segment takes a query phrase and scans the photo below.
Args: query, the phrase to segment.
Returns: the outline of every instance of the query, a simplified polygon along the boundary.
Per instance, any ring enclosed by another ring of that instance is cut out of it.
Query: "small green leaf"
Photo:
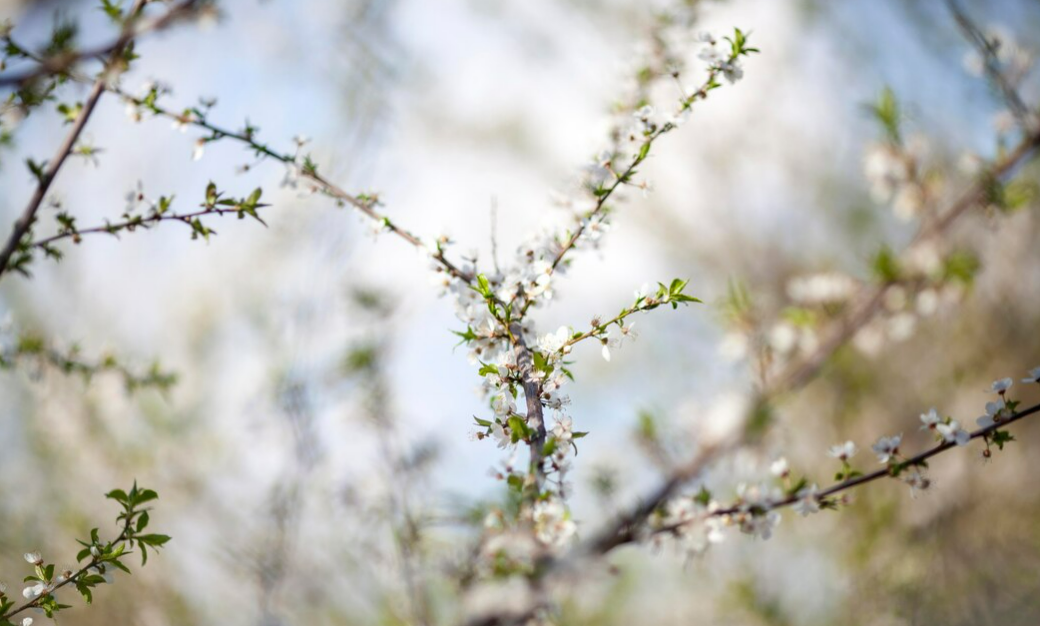
[[[701,505],[706,507],[710,502],[712,498],[712,494],[706,487],[702,485],[694,500]]]
[[[873,273],[878,280],[883,283],[890,283],[898,281],[902,273],[898,258],[886,244],[876,253],[872,265]]]
[[[518,416],[514,415],[509,417],[507,423],[509,427],[511,435],[511,443],[517,443],[522,439],[526,439],[528,435],[528,431],[527,426],[524,420]]]
[[[636,160],[638,162],[643,160],[647,157],[653,142],[648,140],[642,144]]]
[[[1005,444],[1015,440],[1014,436],[1007,431],[996,430],[991,435],[993,443],[998,446],[998,449],[1003,450]]]
[[[135,498],[133,503],[135,506],[154,500],[158,499],[158,494],[154,490],[147,489],[140,491]]]
[[[80,594],[81,594],[88,605],[92,604],[92,593],[90,588],[86,585],[81,583],[77,583],[76,587]]]

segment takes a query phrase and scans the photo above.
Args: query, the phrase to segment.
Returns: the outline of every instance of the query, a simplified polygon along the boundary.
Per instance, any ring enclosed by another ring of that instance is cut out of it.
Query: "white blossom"
[[[1005,134],[1011,132],[1015,127],[1016,121],[1015,117],[1010,110],[1004,109],[993,115],[992,122],[993,127],[998,133]]]
[[[134,122],[140,122],[142,119],[142,112],[135,102],[128,99],[126,104],[125,113],[130,120]]]
[[[935,430],[939,424],[943,422],[942,418],[940,417],[935,408],[931,408],[928,413],[922,414],[919,416],[922,423],[921,430]]]
[[[638,119],[643,120],[647,120],[653,117],[655,113],[655,108],[651,105],[648,104],[643,106],[632,114]]]
[[[739,60],[734,59],[734,60],[721,63],[720,67],[726,80],[731,84],[734,84],[743,78],[744,72]]]
[[[787,354],[797,345],[798,333],[794,325],[788,322],[779,322],[773,326],[769,333],[768,339],[771,347],[777,352],[781,354]]]
[[[998,380],[994,381],[991,385],[991,391],[999,394],[1004,395],[1007,391],[1013,384],[1012,378],[1008,377]]]
[[[932,485],[931,480],[924,475],[918,468],[915,467],[905,472],[901,476],[902,480],[910,486],[911,490],[911,497],[916,498],[919,492],[927,490]]]
[[[692,107],[686,106],[682,106],[679,110],[672,114],[668,119],[674,126],[681,126],[687,122],[691,116],[692,112]]]
[[[946,423],[940,423],[936,425],[936,430],[942,437],[946,443],[955,443],[959,446],[967,445],[970,440],[970,434],[962,428],[957,420],[952,419]]]
[[[798,501],[793,504],[792,508],[800,515],[804,517],[820,511],[820,506],[817,493],[818,489],[817,485],[813,483],[810,487],[804,488],[797,493]]]
[[[774,510],[770,510],[764,514],[757,514],[746,513],[739,516],[738,523],[741,532],[767,540],[770,539],[775,529],[779,524],[781,520],[781,516],[779,512]]]
[[[871,195],[875,202],[882,204],[890,201],[900,186],[908,180],[909,174],[905,160],[895,147],[887,143],[874,143],[867,147],[863,162],[864,174],[871,186]]]
[[[126,201],[126,207],[125,211],[128,213],[135,213],[141,209],[147,209],[152,207],[152,203],[146,196],[143,187],[143,182],[138,180],[135,187],[126,193],[124,197]]]
[[[500,423],[497,422],[492,424],[491,429],[491,436],[494,438],[499,449],[504,449],[512,444],[511,436]]]
[[[972,77],[978,78],[983,76],[985,69],[985,62],[981,54],[974,50],[968,50],[962,58],[962,65],[965,71]]]
[[[1029,377],[1021,380],[1021,382],[1026,383],[1040,383],[1040,367],[1036,367],[1028,371]]]
[[[846,461],[852,457],[857,453],[857,448],[854,442],[850,441],[847,441],[831,446],[828,451],[828,455],[842,461]]]
[[[899,313],[888,320],[887,325],[888,334],[891,339],[896,342],[904,341],[911,337],[916,326],[916,317],[910,313]]]
[[[999,398],[996,402],[987,402],[985,406],[986,414],[976,419],[977,425],[981,428],[987,428],[1001,422],[1006,416],[1006,405],[1003,399]]]
[[[778,457],[770,466],[770,472],[774,475],[783,478],[787,477],[790,473],[790,469],[787,461],[785,457]]]
[[[725,359],[729,361],[738,361],[742,359],[747,355],[749,346],[749,338],[745,333],[737,331],[730,331],[723,336],[718,347],[719,354]]]
[[[881,464],[888,464],[898,453],[902,436],[901,434],[890,437],[882,437],[871,447],[878,457]]]
[[[37,581],[32,584],[24,588],[22,594],[26,599],[31,600],[50,592],[50,589],[46,583],[41,581]]]
[[[535,533],[538,540],[547,546],[559,548],[567,544],[576,532],[576,525],[570,518],[563,504],[556,497],[538,502],[534,505],[532,515]]]
[[[516,413],[517,409],[512,397],[507,391],[493,396],[491,400],[491,407],[497,417],[506,419],[510,416]]]
[[[563,415],[557,416],[556,423],[552,431],[555,438],[561,442],[568,442],[572,440],[573,434],[573,425],[572,420],[569,416]],[[566,450],[566,446],[561,446]]]
[[[171,124],[171,128],[185,134],[188,127],[194,120],[194,115],[189,111],[178,116],[174,117]]]
[[[856,281],[849,276],[835,272],[828,272],[793,278],[788,282],[786,291],[789,297],[794,301],[807,304],[823,304],[843,301],[853,293],[857,285]]]
[[[722,55],[713,42],[710,45],[703,48],[701,50],[698,54],[698,58],[711,66],[715,66],[722,61]]]

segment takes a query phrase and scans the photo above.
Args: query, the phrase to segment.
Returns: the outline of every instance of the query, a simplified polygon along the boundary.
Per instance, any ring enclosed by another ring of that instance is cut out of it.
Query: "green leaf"
[[[120,23],[123,17],[122,2],[118,0],[115,1],[111,0],[102,0],[102,4],[101,9],[113,22]]]
[[[705,507],[709,504],[712,498],[712,494],[706,487],[702,485],[698,493],[694,498],[695,501]]]
[[[808,485],[808,480],[804,476],[787,490],[787,496],[793,496],[795,495]]]
[[[553,370],[553,366],[549,362],[546,356],[540,352],[534,351],[536,352],[532,352],[532,358],[535,369],[547,375],[551,374]]]
[[[107,564],[115,567],[128,574],[133,574],[127,567],[117,560],[112,560]]]
[[[126,543],[121,543],[114,548],[106,549],[106,551],[99,559],[99,561],[114,561],[120,557],[126,550]]]
[[[473,288],[481,295],[486,298],[490,298],[492,295],[490,284],[487,278],[484,274],[479,274],[476,278],[477,282],[477,286]]]
[[[30,158],[25,160],[28,168],[38,182],[42,183],[46,177],[45,166],[46,168],[46,162],[38,163]]]
[[[83,597],[85,601],[88,605],[92,604],[92,593],[90,588],[86,585],[81,583],[77,583],[76,587],[79,592]]]
[[[514,415],[509,417],[507,423],[509,427],[511,435],[511,443],[517,443],[522,439],[526,439],[528,434],[527,426],[524,420],[518,416]]]
[[[996,430],[991,435],[993,443],[998,446],[998,449],[1003,450],[1004,444],[1015,440],[1014,436],[1007,431]]]
[[[653,414],[648,411],[641,411],[638,415],[637,435],[643,440],[652,443],[657,441],[658,435],[658,430],[656,420]]]
[[[256,188],[250,195],[247,199],[245,203],[251,206],[255,207],[257,204],[262,194],[262,188]]]
[[[898,144],[901,140],[900,128],[901,116],[899,105],[892,89],[886,86],[882,91],[875,103],[867,105],[867,110],[875,117],[890,141]]]
[[[872,265],[873,273],[878,280],[883,283],[890,283],[898,281],[901,275],[901,270],[898,258],[888,246],[884,245],[875,255]]]
[[[467,326],[467,328],[465,332],[456,331],[452,330],[451,333],[457,335],[462,339],[458,345],[471,342],[479,337],[475,333],[472,328]]]
[[[209,182],[206,188],[205,195],[205,201],[206,205],[211,206],[215,205],[219,197],[219,196],[215,182]]]
[[[944,259],[943,268],[943,279],[950,281],[957,282],[965,286],[971,286],[981,266],[979,258],[973,253],[969,251],[954,251]]]
[[[507,484],[513,489],[518,492],[521,492],[523,488],[523,480],[519,475],[511,474],[507,479]]]
[[[140,535],[135,537],[136,540],[151,546],[158,547],[163,545],[171,540],[170,536],[159,534],[150,534],[146,535]]]
[[[158,499],[158,494],[154,490],[146,489],[138,493],[134,500],[133,504],[136,506],[150,501]]]
[[[638,162],[643,160],[647,157],[651,147],[653,141],[647,141],[642,144],[636,160]]]

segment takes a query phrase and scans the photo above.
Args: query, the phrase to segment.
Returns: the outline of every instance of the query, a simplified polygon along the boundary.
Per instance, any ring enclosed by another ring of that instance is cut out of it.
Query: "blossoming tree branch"
[[[12,24],[0,29],[5,46],[0,87],[11,91],[2,109],[22,119],[53,103],[69,128],[50,160],[27,162],[36,186],[1,243],[0,280],[30,277],[33,264],[45,258],[61,261],[65,245],[86,245],[93,236],[124,236],[174,222],[194,239],[211,240],[217,219],[228,216],[264,223],[263,189],[238,197],[214,181],[206,186],[197,205],[185,207],[171,194],[154,194],[139,182],[128,191],[125,212],[103,224],[80,225],[73,208],[61,206],[50,224],[42,217],[52,184],[70,156],[96,160],[101,149],[85,141],[83,132],[103,97],[121,101],[131,122],[164,117],[175,129],[194,132],[191,157],[201,160],[210,144],[237,143],[252,155],[241,172],[274,162],[284,169],[283,186],[329,199],[367,219],[373,229],[415,249],[460,320],[455,332],[480,378],[487,409],[469,423],[472,439],[501,449],[504,459],[495,473],[514,505],[494,508],[486,515],[460,587],[463,593],[489,581],[521,581],[512,601],[459,614],[458,621],[474,624],[506,624],[553,620],[558,590],[579,571],[575,565],[631,543],[672,541],[680,550],[698,555],[733,529],[764,539],[772,537],[786,507],[804,516],[849,505],[849,492],[884,478],[904,481],[914,495],[929,488],[928,461],[937,455],[974,445],[987,460],[1015,439],[1009,426],[1039,411],[1012,399],[1012,378],[998,379],[975,426],[935,409],[922,413],[916,426],[934,439],[934,446],[908,454],[901,433],[880,435],[870,446],[877,462],[863,465],[857,443],[848,440],[829,448],[834,480],[795,474],[784,457],[777,458],[760,482],[736,484],[731,497],[716,497],[727,488],[704,483],[704,470],[752,442],[754,433],[768,427],[770,406],[809,383],[840,348],[851,345],[868,353],[906,336],[919,321],[941,306],[955,306],[978,267],[977,260],[948,237],[953,225],[975,211],[1020,203],[1015,176],[1040,145],[1037,108],[1018,93],[1028,65],[1009,42],[995,40],[951,0],[949,13],[973,48],[972,65],[995,89],[1011,117],[1000,138],[1010,145],[990,160],[974,159],[961,186],[935,182],[923,137],[909,134],[896,94],[886,89],[871,109],[883,138],[868,148],[864,169],[875,199],[918,228],[904,249],[881,248],[874,256],[870,281],[833,272],[805,275],[788,284],[789,304],[775,320],[759,309],[743,285],[734,284],[727,299],[728,346],[736,357],[747,359],[758,377],[751,417],[734,430],[703,434],[684,458],[673,458],[661,482],[628,510],[580,537],[568,504],[573,490],[569,478],[589,426],[574,423],[566,388],[575,380],[570,366],[578,344],[593,343],[608,362],[634,334],[634,319],[654,311],[675,310],[700,303],[686,279],[670,277],[638,291],[614,312],[553,330],[536,327],[531,312],[551,304],[562,277],[582,252],[596,248],[609,231],[620,196],[647,193],[654,187],[639,171],[660,141],[697,122],[696,109],[717,90],[739,83],[749,58],[759,52],[740,28],[724,35],[693,30],[694,10],[685,4],[657,22],[630,89],[616,103],[608,136],[585,168],[574,195],[559,200],[571,216],[565,229],[540,231],[525,242],[506,267],[452,254],[454,242],[447,236],[424,237],[397,223],[376,193],[351,193],[331,181],[307,152],[308,138],[297,137],[280,149],[249,122],[239,129],[221,121],[216,100],[175,104],[171,88],[155,81],[133,89],[120,77],[140,61],[134,51],[135,38],[213,13],[210,3],[136,0],[130,7],[106,0],[100,6],[118,31],[110,42],[91,48],[76,48],[74,27],[58,24],[44,51],[21,43]],[[123,507],[115,540],[103,541],[95,528],[77,558],[84,566],[58,571],[35,551],[24,556],[34,569],[21,606],[0,594],[0,613],[6,622],[32,608],[51,616],[66,607],[56,599],[60,588],[76,587],[89,604],[94,586],[107,581],[129,553],[162,547],[170,537],[144,533],[155,492],[134,488],[107,494]],[[88,376],[115,371],[131,390],[144,386],[169,387],[177,380],[157,365],[140,375],[111,355],[89,358],[13,328],[0,328],[0,367],[20,367],[26,362]],[[83,102],[65,100],[68,82],[90,86]],[[1021,383],[1040,383],[1037,367]],[[11,137],[16,127],[4,123],[0,137]]]

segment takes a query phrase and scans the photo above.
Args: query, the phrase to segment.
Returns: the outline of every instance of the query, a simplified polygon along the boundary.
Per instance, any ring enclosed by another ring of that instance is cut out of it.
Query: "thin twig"
[[[40,601],[51,595],[59,589],[75,582],[87,572],[90,568],[94,567],[100,563],[100,557],[93,556],[89,562],[68,578],[56,584],[47,592],[29,601],[1,616],[0,619],[9,620],[16,615],[39,605]],[[113,545],[125,540],[129,533],[129,521],[122,532],[112,543]],[[125,552],[122,554],[129,554],[129,552]]]
[[[72,231],[66,230],[45,238],[31,242],[30,247],[42,249],[57,241],[70,238],[75,239],[80,236],[94,234],[106,234],[117,236],[120,231],[132,231],[139,227],[146,229],[157,223],[165,221],[175,221],[184,223],[190,226],[193,219],[212,215],[222,215],[229,214],[242,215],[241,210],[234,208],[227,208],[213,207],[193,212],[183,213],[153,213],[146,216],[132,218],[119,222]]]
[[[185,0],[169,9],[162,16],[142,23],[140,15],[135,13],[126,21],[119,36],[111,41],[91,48],[63,53],[48,57],[34,57],[38,65],[32,69],[0,75],[0,87],[5,87],[23,84],[41,76],[63,74],[80,62],[121,50],[132,40],[146,33],[160,31],[170,26],[177,20],[188,17],[200,0]]]
[[[851,489],[888,477],[893,477],[892,465],[887,467],[840,482],[816,493],[815,498],[819,501]],[[1040,403],[1018,412],[990,426],[978,429],[969,434],[971,440],[987,437],[996,431],[1024,418],[1040,412]],[[954,442],[945,441],[930,449],[897,463],[904,468],[919,466],[929,459],[953,448],[962,447]],[[795,493],[783,499],[764,506],[765,511],[774,510],[792,505],[804,498]],[[716,517],[736,514],[742,512],[741,506],[736,505],[711,511],[706,517]],[[653,531],[658,534],[676,531],[690,521],[666,526]]]
[[[99,73],[83,106],[70,131],[54,156],[40,176],[37,186],[29,202],[19,219],[15,222],[13,231],[0,253],[0,280],[8,269],[11,258],[17,250],[23,238],[33,225],[37,213],[55,177],[72,150],[105,89],[108,67]],[[109,57],[108,65],[114,65],[132,39],[127,37],[121,44],[115,47]],[[148,0],[137,0],[130,10],[130,20],[136,19]]]
[[[998,45],[991,41],[961,8],[956,0],[947,0],[946,4],[964,36],[978,51],[982,56],[985,73],[992,83],[1000,90],[1007,105],[1021,128],[1025,129],[1029,128],[1029,108],[1024,102],[1011,80],[1000,69],[1000,62],[998,56]]]
[[[364,200],[346,191],[323,177],[316,170],[297,166],[295,155],[279,152],[255,140],[251,133],[234,131],[211,123],[197,114],[186,118],[183,113],[177,113],[153,103],[148,103],[117,88],[112,91],[135,106],[146,107],[156,115],[204,129],[213,134],[209,141],[225,138],[236,140],[247,145],[259,155],[269,157],[298,169],[300,176],[312,182],[327,195],[350,205],[375,222],[381,224],[385,230],[395,235],[417,248],[424,250],[429,249],[418,236],[392,222],[389,217],[375,210],[375,202]],[[475,277],[469,273],[463,271],[445,257],[443,250],[429,250],[431,257],[452,276],[468,284],[472,283]]]
[[[642,140],[643,150],[619,173],[610,168],[614,176],[613,182],[597,193],[594,207],[579,221],[578,225],[562,245],[553,260],[549,269],[550,276],[562,264],[568,252],[576,246],[592,219],[604,213],[607,209],[607,202],[621,185],[628,184],[636,169],[644,160],[648,154],[649,148],[659,137],[673,130],[677,127],[673,122],[667,122],[651,132]],[[683,101],[686,106],[691,106],[698,98],[704,99],[712,85],[715,85],[721,70],[713,66],[709,70],[707,77],[699,89]],[[526,313],[534,301],[528,299],[522,310],[522,314]]]
[[[885,293],[890,286],[886,283],[865,288],[853,301],[847,312],[829,324],[823,332],[818,346],[811,354],[791,361],[758,392],[761,401],[802,387],[816,375],[830,356],[876,316],[882,307]],[[948,209],[920,228],[904,252],[904,257],[916,248],[945,233],[959,218],[985,198],[987,187],[995,180],[1003,179],[1030,157],[1040,145],[1040,131],[1036,131],[1021,142],[1008,154],[1002,158],[958,196]]]
[[[492,260],[496,273],[501,274],[501,271],[498,256],[497,223],[498,211],[498,202],[496,196],[492,196],[490,210],[490,239]]]
[[[714,445],[701,448],[689,461],[674,470],[662,484],[648,497],[630,511],[620,516],[609,526],[579,548],[578,553],[588,555],[604,554],[618,546],[635,540],[639,535],[640,526],[661,506],[688,482],[700,474],[703,469],[722,452],[730,447]]]

